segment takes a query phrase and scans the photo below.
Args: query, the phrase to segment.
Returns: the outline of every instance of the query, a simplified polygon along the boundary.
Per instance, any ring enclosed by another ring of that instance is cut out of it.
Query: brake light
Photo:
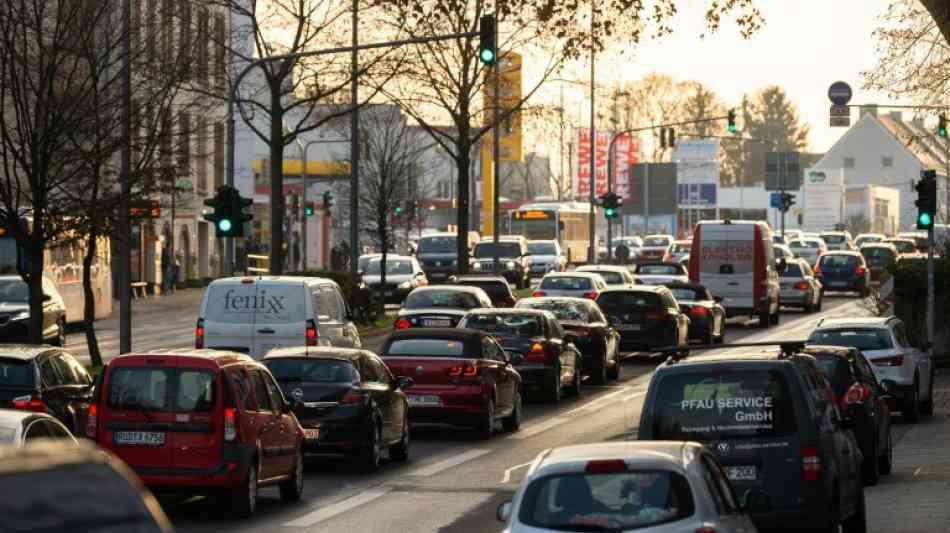
[[[532,297],[542,297],[546,296],[546,293],[543,291],[535,291],[532,293]]]
[[[317,346],[318,342],[318,332],[316,324],[313,319],[308,319],[306,325],[306,329],[305,333],[306,337],[306,346]]]
[[[203,349],[205,344],[205,334],[204,321],[202,318],[198,318],[195,330],[195,349]]]
[[[805,481],[815,481],[820,480],[821,474],[821,462],[816,447],[801,447],[800,452],[802,463],[802,479]]]
[[[864,266],[857,266],[855,270],[855,275],[856,275],[860,276],[865,274],[866,272],[866,267]]]
[[[449,377],[476,377],[479,372],[479,368],[475,366],[465,365],[455,365],[457,366],[450,367],[448,373]]]
[[[339,402],[339,404],[344,405],[355,405],[362,404],[366,397],[362,390],[358,389],[351,389],[345,393]]]
[[[842,407],[853,405],[862,405],[869,395],[869,391],[860,383],[854,383],[847,391],[842,401]]]
[[[224,408],[224,426],[223,430],[224,436],[224,440],[230,442],[236,440],[237,436],[236,409],[232,407]]]
[[[540,343],[534,343],[531,348],[530,352],[526,354],[525,359],[527,362],[536,363],[544,363],[546,360],[546,355],[544,345]]]
[[[583,294],[583,297],[592,300],[596,300],[599,295],[599,293],[595,291],[591,291]]]
[[[885,366],[898,367],[903,365],[904,361],[904,356],[894,356],[892,357],[887,357],[883,358],[875,359],[871,361],[874,365],[879,366]]]
[[[599,460],[589,461],[586,466],[585,471],[588,473],[596,474],[617,473],[621,473],[626,472],[627,468],[625,461],[618,459],[608,459],[606,460]]]
[[[394,322],[394,327],[397,329],[408,329],[411,327],[411,323],[408,320],[404,319],[399,319]]]
[[[709,313],[707,309],[703,307],[692,307],[689,314],[693,316],[704,317],[708,315]]]
[[[13,398],[12,403],[14,408],[18,409],[45,413],[47,410],[44,402],[38,395],[37,393],[33,393],[32,395]]]
[[[804,281],[799,281],[795,286],[795,288],[801,291],[806,291],[810,288],[808,282]]]
[[[98,422],[98,409],[97,404],[91,404],[88,409],[85,430],[85,435],[91,439],[96,438]]]

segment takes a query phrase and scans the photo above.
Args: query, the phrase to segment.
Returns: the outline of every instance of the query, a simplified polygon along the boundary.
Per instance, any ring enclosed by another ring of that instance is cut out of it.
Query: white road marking
[[[526,467],[531,465],[535,461],[530,461],[517,465],[515,465],[505,470],[504,475],[501,481],[501,484],[508,484],[511,480],[511,474],[515,471]]]
[[[563,413],[564,416],[568,416],[581,411],[591,410],[600,405],[598,404],[604,403],[613,397],[621,394],[629,390],[626,387],[616,391],[599,397],[581,406]]]
[[[326,507],[315,510],[299,518],[283,524],[284,527],[294,527],[303,528],[310,527],[316,524],[329,519],[377,499],[385,495],[394,489],[386,486],[372,489],[359,494]]]
[[[519,431],[508,436],[507,438],[518,440],[524,440],[532,437],[538,434],[570,421],[566,416],[557,416],[541,422],[533,424]]]
[[[623,402],[627,402],[634,399],[635,398],[645,395],[645,391],[641,391],[633,394],[622,399]]]
[[[406,474],[409,476],[422,477],[434,475],[448,469],[489,453],[490,450],[482,449],[472,449],[427,466],[415,469]]]

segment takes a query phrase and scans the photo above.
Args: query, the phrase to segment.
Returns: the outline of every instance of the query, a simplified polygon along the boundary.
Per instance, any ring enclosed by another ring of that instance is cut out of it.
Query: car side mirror
[[[510,517],[512,508],[512,503],[510,500],[504,502],[499,505],[496,512],[496,516],[499,522],[507,522]]]
[[[743,511],[752,514],[762,514],[768,512],[770,509],[770,503],[768,494],[761,490],[748,489],[742,496],[740,505]]]
[[[414,385],[414,381],[412,378],[404,376],[398,376],[396,382],[397,380],[397,388],[401,390],[402,389],[406,389],[411,387]]]

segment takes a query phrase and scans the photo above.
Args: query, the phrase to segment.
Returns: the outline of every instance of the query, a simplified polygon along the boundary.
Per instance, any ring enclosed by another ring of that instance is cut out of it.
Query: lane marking
[[[458,465],[474,459],[486,454],[491,450],[484,449],[472,449],[454,456],[427,466],[416,469],[406,474],[407,476],[421,477],[431,476]]]
[[[521,430],[506,437],[517,440],[525,440],[543,432],[570,421],[566,416],[556,416],[552,418],[529,426]]]
[[[628,388],[624,388],[599,397],[593,400],[571,410],[565,412],[562,416],[568,416],[581,411],[590,410],[613,397],[628,391]]]
[[[633,394],[622,399],[622,402],[627,402],[635,398],[645,395],[645,391],[641,391]]]
[[[368,490],[349,498],[323,508],[318,509],[299,518],[283,524],[284,527],[294,527],[303,528],[310,527],[316,524],[329,519],[380,498],[393,490],[393,488],[384,486]]]
[[[501,484],[508,484],[511,480],[511,474],[515,471],[526,467],[531,465],[535,461],[530,461],[521,464],[515,465],[505,470],[504,475],[501,481]]]

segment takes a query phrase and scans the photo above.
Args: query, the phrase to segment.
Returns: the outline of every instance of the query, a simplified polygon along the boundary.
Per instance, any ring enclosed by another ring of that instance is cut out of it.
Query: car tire
[[[256,510],[258,485],[257,484],[257,457],[254,457],[241,484],[230,492],[230,509],[233,514],[241,518],[248,518],[252,516]]]
[[[758,318],[759,322],[758,327],[762,329],[767,329],[770,325],[771,319],[769,310],[764,311],[758,314]]]
[[[581,393],[582,383],[582,369],[581,362],[577,361],[575,364],[575,370],[571,385],[569,390],[572,396],[576,397],[580,397]]]
[[[867,525],[866,506],[864,490],[862,487],[858,494],[858,499],[857,508],[854,514],[847,519],[842,524],[844,533],[867,533]]]
[[[872,433],[871,437],[873,441],[871,451],[863,460],[862,469],[862,478],[864,486],[873,486],[877,485],[880,479],[880,464],[878,459],[879,453],[877,439],[876,428]]]
[[[520,390],[515,393],[513,409],[511,414],[502,420],[502,424],[505,431],[509,433],[515,432],[520,429],[522,417],[522,396]]]
[[[404,421],[402,435],[399,442],[389,448],[389,460],[397,462],[408,462],[411,439],[410,434],[410,425],[407,417]]]
[[[60,319],[57,323],[57,333],[52,343],[53,346],[60,347],[65,347],[67,342],[66,338],[65,325],[64,320]]]
[[[776,309],[775,313],[770,314],[770,325],[779,325],[780,321],[780,313],[778,309]]]
[[[879,464],[879,472],[883,475],[888,475],[892,473],[893,459],[893,445],[891,432],[888,428],[887,445],[883,454],[878,458]]]
[[[811,303],[810,299],[804,303],[803,310],[804,313],[812,313],[816,310],[814,305]]]
[[[279,491],[282,501],[289,502],[296,502],[301,500],[303,491],[304,469],[304,457],[302,451],[298,450],[294,465],[294,469],[291,475],[291,478],[279,484]]]
[[[374,473],[379,469],[381,462],[381,426],[378,421],[374,420],[371,436],[371,441],[359,452],[358,461],[360,469],[365,473]]]
[[[608,379],[612,381],[619,381],[621,374],[622,368],[622,364],[619,352],[618,354],[617,352],[613,367],[608,370]]]
[[[902,417],[905,422],[911,423],[918,422],[920,414],[919,382],[916,378],[910,389],[905,392],[907,396],[903,399],[902,412]]]
[[[924,415],[932,415],[934,410],[933,393],[933,387],[934,371],[931,369],[927,397],[920,404],[920,413]]]
[[[494,415],[495,409],[493,400],[489,400],[486,411],[477,425],[476,428],[480,439],[485,440],[490,440],[494,435]]]
[[[606,348],[602,356],[592,370],[591,375],[590,373],[592,384],[601,385],[606,384],[608,380],[607,371],[607,363]]]
[[[561,399],[562,386],[561,381],[561,369],[558,367],[553,370],[553,378],[546,388],[545,393],[547,401],[554,404],[558,404]]]

